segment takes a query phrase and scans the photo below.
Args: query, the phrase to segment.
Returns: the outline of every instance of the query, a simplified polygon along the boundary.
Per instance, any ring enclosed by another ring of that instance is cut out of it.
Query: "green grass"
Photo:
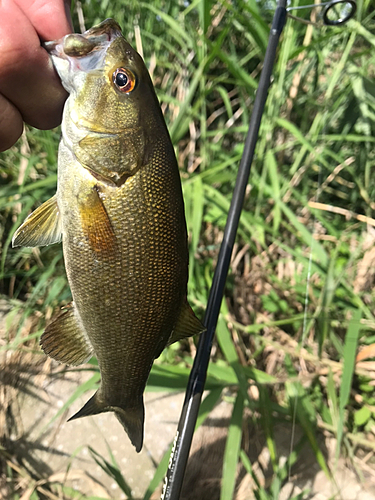
[[[336,456],[353,456],[358,446],[373,448],[368,438],[375,423],[374,373],[354,360],[359,349],[375,343],[374,268],[372,254],[375,200],[375,94],[374,17],[370,0],[359,1],[356,18],[342,28],[313,28],[289,19],[282,37],[239,228],[232,269],[229,275],[215,342],[215,353],[207,381],[208,395],[202,406],[200,425],[210,409],[229,391],[233,407],[223,461],[221,498],[231,498],[236,487],[236,473],[238,461],[254,481],[256,499],[276,499],[288,478],[290,468],[301,458],[301,442],[292,447],[286,463],[281,465],[274,430],[277,421],[300,427],[322,470],[329,476],[333,471],[322,451],[316,435],[323,429],[337,439]],[[175,0],[147,3],[85,0],[82,5],[86,28],[110,16],[119,21],[128,40],[134,44],[134,24],[139,26],[146,65],[153,64],[153,78],[175,148],[181,171],[190,244],[189,298],[198,315],[202,316],[207,300],[266,47],[272,11],[264,2],[213,2],[202,0],[185,5]],[[28,129],[25,138],[0,157],[0,293],[11,299],[25,319],[36,311],[48,316],[70,299],[59,245],[35,250],[10,248],[11,236],[30,210],[53,195],[56,185],[56,154],[60,131],[44,132]],[[184,390],[192,362],[187,341],[164,352],[151,373],[148,390]],[[272,477],[267,485],[260,484],[246,451],[241,446],[241,426],[246,426],[250,415],[264,433],[272,461]],[[166,453],[144,498],[149,498],[162,479],[168,460]],[[8,350],[27,349],[32,339],[22,340],[19,329],[14,339],[9,339]],[[126,487],[126,478],[115,464],[102,460],[101,464]],[[95,365],[92,379],[66,402],[67,407],[79,394],[93,387],[98,379]],[[258,386],[259,398],[249,397],[249,386]],[[31,498],[45,498],[36,489]]]

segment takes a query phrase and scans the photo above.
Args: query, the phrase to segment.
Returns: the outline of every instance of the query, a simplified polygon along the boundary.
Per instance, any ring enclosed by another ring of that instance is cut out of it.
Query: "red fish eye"
[[[132,91],[136,84],[136,78],[134,74],[128,69],[123,68],[119,68],[114,71],[112,78],[113,78],[113,82],[117,89],[124,93],[128,93]]]

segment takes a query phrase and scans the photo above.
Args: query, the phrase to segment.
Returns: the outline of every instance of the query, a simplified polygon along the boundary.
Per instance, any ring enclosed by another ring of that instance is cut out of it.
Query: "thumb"
[[[70,0],[36,0],[32,2],[29,0],[15,0],[15,2],[29,20],[40,37],[44,41],[46,41],[58,39],[73,31],[73,28],[70,11]]]

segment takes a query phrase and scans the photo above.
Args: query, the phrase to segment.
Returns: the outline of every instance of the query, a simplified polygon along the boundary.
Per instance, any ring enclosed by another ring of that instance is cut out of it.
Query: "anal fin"
[[[44,203],[28,216],[21,226],[17,230],[14,235],[12,241],[12,246],[17,247],[21,246],[28,247],[46,246],[51,244],[60,242],[62,238],[61,220],[57,203],[56,195],[55,195]]]
[[[45,354],[62,363],[70,365],[77,366],[86,362],[91,358],[94,353],[93,348],[89,341],[88,337],[79,324],[75,315],[73,306],[68,306],[63,312],[52,321],[46,328],[40,339],[40,344]]]

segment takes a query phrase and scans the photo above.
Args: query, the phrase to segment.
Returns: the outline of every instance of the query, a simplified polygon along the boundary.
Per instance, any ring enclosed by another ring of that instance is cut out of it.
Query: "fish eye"
[[[116,88],[120,91],[124,93],[129,93],[135,88],[136,82],[136,78],[134,74],[128,69],[124,68],[119,68],[114,71],[112,76],[113,82]]]

